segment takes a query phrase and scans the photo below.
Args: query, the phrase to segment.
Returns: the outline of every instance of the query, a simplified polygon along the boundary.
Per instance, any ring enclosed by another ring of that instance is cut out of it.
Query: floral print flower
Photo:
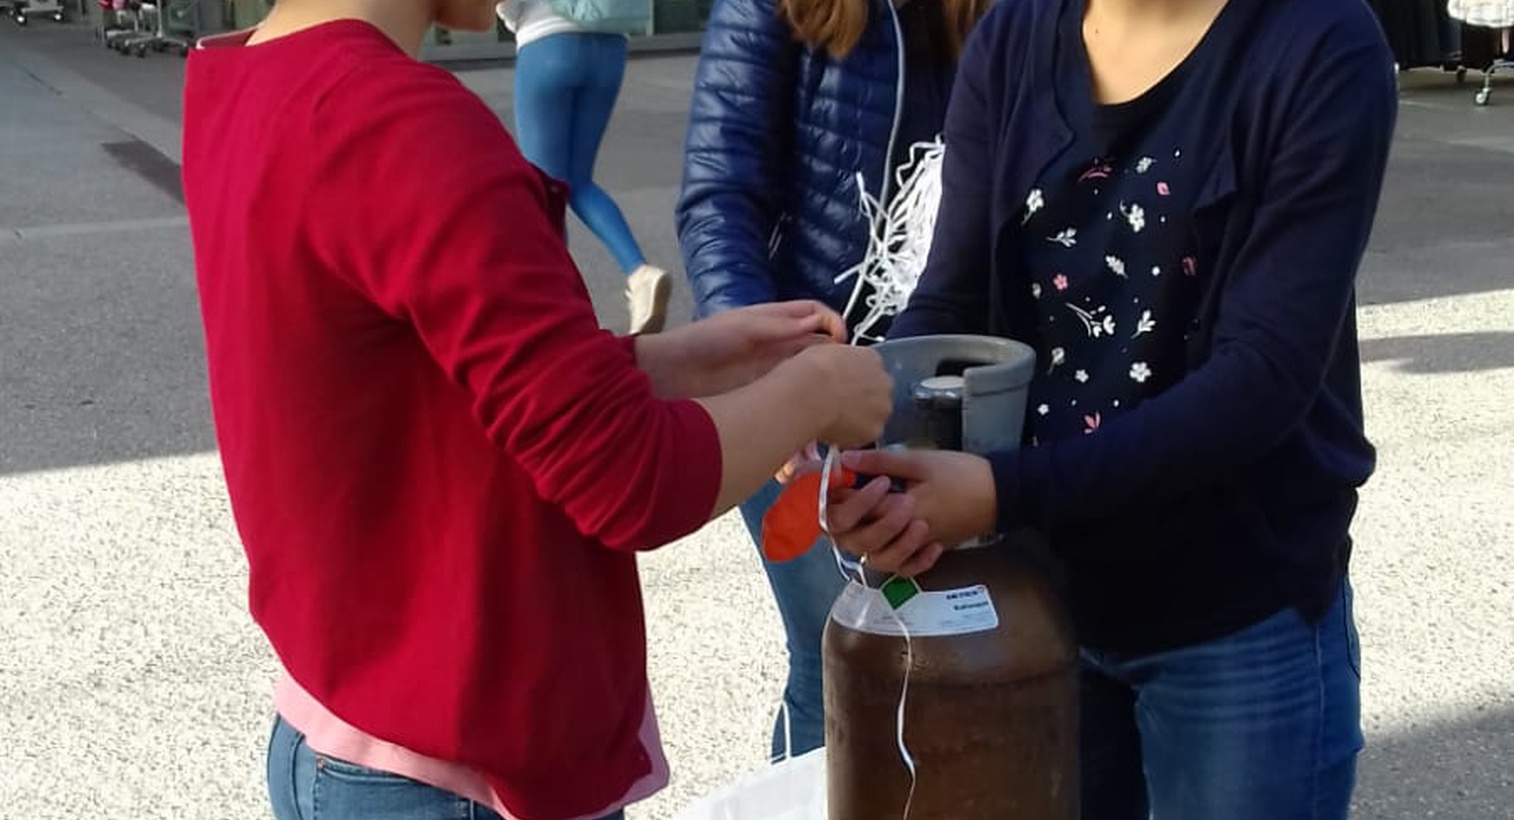
[[[1053,280],[1054,285],[1058,291],[1066,291],[1069,285],[1069,281],[1065,274],[1058,274]]]
[[[1072,304],[1067,304],[1066,307],[1074,313],[1083,324],[1089,336],[1096,339],[1106,334],[1111,335],[1115,332],[1116,326],[1113,316],[1106,314],[1106,308],[1101,306],[1093,311],[1089,311]]]
[[[1074,377],[1079,383],[1087,383],[1090,377],[1087,371],[1083,369],[1080,369],[1075,372]]]
[[[1067,228],[1048,238],[1048,241],[1061,245],[1066,248],[1071,248],[1076,246],[1077,242],[1076,238],[1077,234],[1077,230],[1073,228]]]
[[[1170,186],[1164,181],[1159,181],[1156,186],[1157,193],[1161,196],[1165,197],[1170,195]]]
[[[1084,432],[1085,435],[1097,432],[1101,424],[1101,413],[1097,412],[1084,416],[1085,427]]]
[[[1146,224],[1145,213],[1144,209],[1138,204],[1132,204],[1128,206],[1121,204],[1120,211],[1125,217],[1133,232],[1138,233],[1144,229]]]
[[[1094,164],[1078,178],[1080,182],[1091,180],[1109,179],[1113,174],[1113,167],[1109,162],[1102,160],[1095,160]]]
[[[1047,373],[1053,372],[1058,367],[1064,364],[1066,359],[1066,352],[1064,348],[1060,347],[1056,347],[1051,350],[1050,363]]]
[[[1112,255],[1107,255],[1105,259],[1106,264],[1111,271],[1121,278],[1127,278],[1126,268],[1122,259]]]
[[[1156,323],[1152,316],[1152,311],[1144,310],[1138,322],[1137,328],[1132,338],[1138,337],[1155,329]]]
[[[1027,222],[1045,205],[1044,192],[1038,188],[1030,191],[1027,197],[1025,208],[1025,213],[1022,223]]]
[[[1048,404],[1043,403],[1038,406],[1037,411],[1039,415],[1044,416],[1048,415],[1050,412],[1050,408]]]
[[[1148,364],[1143,361],[1138,361],[1131,365],[1129,373],[1130,378],[1135,381],[1143,384],[1152,376],[1152,372]]]
[[[1038,283],[1031,283],[1031,291],[1033,298],[1040,299],[1042,295],[1042,286]]]
[[[1143,156],[1136,164],[1135,169],[1138,174],[1146,174],[1154,164],[1155,160],[1148,156]]]

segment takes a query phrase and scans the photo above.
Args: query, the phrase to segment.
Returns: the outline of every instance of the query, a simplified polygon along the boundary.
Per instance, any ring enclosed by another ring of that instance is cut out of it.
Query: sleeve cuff
[[[1024,526],[1044,526],[1048,523],[1047,494],[1049,454],[1046,448],[1026,447],[1019,449],[993,452],[987,455],[995,485],[998,528],[1000,532],[1008,532]]]
[[[671,473],[680,486],[679,491],[662,494],[668,501],[660,505],[655,519],[648,522],[645,541],[652,545],[663,545],[696,531],[709,521],[722,484],[723,458],[719,432],[708,412],[701,404],[691,399],[671,402],[672,425],[678,434],[667,437],[669,451],[666,455],[667,463],[678,467]]]

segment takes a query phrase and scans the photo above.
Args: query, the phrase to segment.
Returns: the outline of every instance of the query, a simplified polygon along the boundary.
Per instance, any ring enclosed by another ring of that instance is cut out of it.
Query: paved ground
[[[268,652],[243,611],[244,565],[231,527],[208,419],[189,249],[181,207],[171,194],[180,65],[176,58],[123,59],[91,45],[86,29],[0,26],[0,737],[0,816],[263,819],[259,772],[271,673]],[[1358,818],[1478,820],[1514,817],[1514,312],[1514,86],[1502,85],[1490,109],[1475,109],[1449,78],[1432,73],[1407,79],[1396,157],[1360,291],[1370,423],[1383,466],[1362,500],[1355,571],[1365,663],[1365,708],[1370,747],[1363,759]],[[666,818],[693,795],[761,763],[782,665],[776,619],[740,528],[729,518],[645,560],[655,684],[675,773],[674,788],[633,812],[636,818]],[[671,217],[692,59],[676,57],[635,61],[602,161],[603,181],[621,200],[654,261],[675,262]],[[606,256],[574,226],[573,243],[607,324],[624,323],[618,284]],[[509,72],[495,68],[463,75],[501,112],[508,112]]]

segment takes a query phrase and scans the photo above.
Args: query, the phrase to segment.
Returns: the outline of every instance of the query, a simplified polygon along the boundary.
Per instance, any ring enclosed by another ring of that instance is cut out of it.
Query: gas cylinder
[[[912,580],[875,577],[865,572],[845,588],[834,606],[823,638],[828,816],[832,820],[1076,820],[1078,812],[1077,689],[1076,645],[1070,623],[1047,569],[1045,546],[1033,532],[990,533],[947,551],[930,571]],[[888,341],[875,347],[895,378],[895,407],[881,446],[959,449],[980,453],[1018,446],[1022,435],[1026,392],[1035,364],[1035,353],[1023,344],[992,337],[953,335]]]

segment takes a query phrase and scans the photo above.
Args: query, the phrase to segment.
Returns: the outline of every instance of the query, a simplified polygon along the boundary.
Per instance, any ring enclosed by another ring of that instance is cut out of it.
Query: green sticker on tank
[[[911,579],[899,577],[893,577],[880,588],[882,593],[892,608],[896,610],[915,597],[921,590],[917,583]]]

